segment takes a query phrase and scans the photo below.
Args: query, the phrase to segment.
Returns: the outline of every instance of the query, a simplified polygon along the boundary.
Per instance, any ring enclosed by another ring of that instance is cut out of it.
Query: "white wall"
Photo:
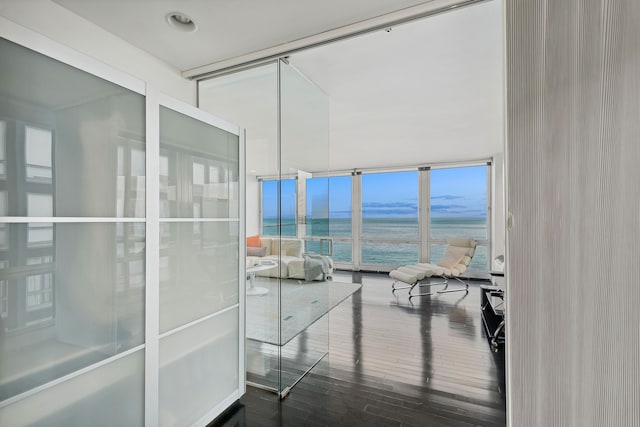
[[[86,20],[72,13],[49,0],[0,0],[0,15],[16,23],[41,34],[51,39],[147,82],[169,95],[185,102],[195,105],[196,97],[196,84],[181,77],[180,72],[154,57]]]

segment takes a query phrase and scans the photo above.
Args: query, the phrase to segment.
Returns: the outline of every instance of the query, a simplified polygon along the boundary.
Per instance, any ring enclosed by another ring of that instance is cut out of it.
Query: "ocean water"
[[[372,238],[380,239],[389,238],[413,241],[412,243],[372,242],[362,241],[362,264],[369,264],[401,265],[418,262],[418,252],[419,228],[417,219],[397,218],[363,218],[363,239]],[[432,239],[445,239],[449,237],[462,237],[483,240],[487,240],[487,226],[485,218],[431,218],[430,235]],[[314,220],[306,225],[306,234],[310,236],[325,237],[351,237],[351,219],[346,219]],[[334,261],[352,263],[351,242],[344,242],[334,241],[333,254]],[[483,270],[488,270],[487,246],[478,246],[469,268]],[[435,262],[443,256],[446,244],[432,244],[430,250],[430,262]],[[277,219],[264,219],[263,235],[277,235]],[[283,220],[282,229],[283,235],[294,236],[296,229],[295,223],[291,220]],[[319,252],[319,242],[307,242],[306,250],[310,252]]]

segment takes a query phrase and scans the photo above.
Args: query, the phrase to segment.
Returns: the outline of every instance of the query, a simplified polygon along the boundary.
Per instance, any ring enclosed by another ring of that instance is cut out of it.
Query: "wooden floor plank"
[[[302,426],[306,427],[319,426],[505,426],[504,355],[492,353],[482,330],[480,314],[480,281],[472,282],[468,294],[456,293],[408,299],[406,291],[398,291],[395,296],[390,292],[391,280],[384,274],[363,273],[353,277],[362,278],[363,288],[334,309],[329,316],[329,355],[293,388],[289,396],[280,401],[276,395],[249,386],[246,395],[228,412],[210,426]],[[295,374],[296,366],[292,364],[287,367]],[[309,344],[318,338],[309,336]],[[344,276],[336,280],[346,280]]]

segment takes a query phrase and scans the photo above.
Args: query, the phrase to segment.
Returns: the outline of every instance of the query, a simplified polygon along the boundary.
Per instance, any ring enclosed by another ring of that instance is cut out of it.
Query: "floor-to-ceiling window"
[[[385,271],[397,265],[425,262],[435,263],[443,256],[447,237],[464,237],[474,239],[479,243],[469,269],[480,272],[489,270],[490,230],[489,213],[490,189],[490,162],[466,166],[440,166],[380,172],[365,172],[361,174],[324,176],[306,179],[306,192],[297,195],[295,180],[282,181],[283,200],[282,211],[283,234],[296,235],[296,198],[305,200],[298,200],[297,206],[306,206],[304,235],[307,252],[325,252],[328,239],[333,258],[338,267]],[[263,235],[277,233],[277,181],[263,180],[262,185]],[[330,205],[326,206],[326,198],[315,197],[326,193],[328,188]]]
[[[410,171],[406,172],[394,172],[362,174],[362,214],[361,263],[365,266],[369,265],[373,266],[417,263],[419,259],[419,244],[420,240],[418,218],[418,171]]]
[[[487,219],[488,165],[479,166],[443,168],[430,170],[429,209],[430,213],[429,236],[429,259],[431,263],[437,262],[444,254],[447,237],[465,237],[475,239],[478,243],[475,253],[470,265],[470,269],[487,270],[489,224]]]

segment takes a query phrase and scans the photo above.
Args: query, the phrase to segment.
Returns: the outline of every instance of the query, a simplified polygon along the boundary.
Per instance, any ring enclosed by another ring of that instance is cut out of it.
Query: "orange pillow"
[[[249,247],[261,247],[261,241],[259,235],[253,235],[255,236],[251,236],[247,237],[246,241],[246,245]]]

